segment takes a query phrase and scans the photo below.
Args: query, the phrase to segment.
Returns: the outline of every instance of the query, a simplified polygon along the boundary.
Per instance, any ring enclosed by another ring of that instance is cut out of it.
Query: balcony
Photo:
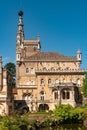
[[[26,89],[24,88],[31,89],[36,89],[38,87],[35,85],[26,85],[20,84],[16,87],[22,89],[22,88]]]
[[[38,100],[35,102],[45,104],[47,103],[50,103],[50,100]]]
[[[87,69],[37,69],[36,72],[36,74],[43,74],[41,73],[45,74],[49,73],[50,74],[55,74],[59,73],[57,74],[68,73],[82,73],[87,72]]]
[[[0,101],[6,101],[7,100],[6,96],[0,96]]]

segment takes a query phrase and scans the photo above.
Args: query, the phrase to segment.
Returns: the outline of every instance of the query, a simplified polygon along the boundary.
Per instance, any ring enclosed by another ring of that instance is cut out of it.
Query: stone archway
[[[49,108],[48,104],[40,104],[39,107],[39,111],[48,110],[49,110]]]
[[[64,88],[61,92],[61,97],[62,99],[66,99],[66,100],[70,99],[70,89],[66,88]]]
[[[60,96],[61,104],[71,104],[71,96],[75,96],[73,95],[71,95],[71,90],[68,88],[63,88],[60,93]]]

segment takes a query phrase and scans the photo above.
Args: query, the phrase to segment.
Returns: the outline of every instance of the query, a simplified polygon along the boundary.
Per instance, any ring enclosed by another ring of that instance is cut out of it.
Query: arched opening
[[[54,98],[55,100],[58,99],[58,92],[56,90],[54,93]]]
[[[68,90],[66,93],[67,99],[70,99],[70,92]]]
[[[66,100],[69,99],[70,99],[70,90],[68,89],[64,89],[61,91],[62,99]]]
[[[39,107],[39,111],[48,110],[49,110],[49,108],[48,104],[40,104]]]
[[[24,93],[23,96],[23,100],[27,101],[31,101],[32,100],[32,96],[31,93]]]
[[[62,94],[62,98],[65,99],[65,92],[63,90]]]
[[[53,98],[54,100],[58,100],[58,90],[57,89],[53,89],[52,94],[53,94]]]

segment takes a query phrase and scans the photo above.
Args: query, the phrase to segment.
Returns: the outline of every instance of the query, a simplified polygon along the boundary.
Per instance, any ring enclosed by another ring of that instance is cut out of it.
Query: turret
[[[23,25],[24,27],[23,22],[23,13],[24,12],[20,11],[18,13],[19,18],[18,29],[17,35],[16,48],[16,71],[17,69],[16,74],[16,86],[18,84],[19,72],[19,67],[21,60],[22,55],[21,57],[22,54],[23,47],[24,39],[24,32]]]
[[[77,60],[81,62],[82,60],[82,54],[80,50],[81,49],[78,49],[77,54]]]
[[[24,32],[23,25],[24,27],[23,22],[23,20],[22,15],[23,17],[23,12],[21,11],[18,12],[19,18],[18,28],[17,39],[17,45],[22,45],[23,47],[22,43],[23,45],[24,36]]]
[[[24,34],[24,32],[23,25],[24,27],[23,22],[23,13],[24,12],[20,11],[18,13],[19,18],[18,29],[17,35],[16,48],[16,60],[18,63],[21,59],[21,51],[23,48]]]
[[[40,41],[40,36],[37,37],[38,43],[38,48],[37,48],[39,52],[41,48]]]

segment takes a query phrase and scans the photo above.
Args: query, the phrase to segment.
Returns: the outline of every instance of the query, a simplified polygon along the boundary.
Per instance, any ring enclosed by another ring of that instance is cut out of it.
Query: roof
[[[54,52],[38,52],[29,57],[26,57],[26,60],[30,60],[31,62],[31,60],[38,61],[36,60],[41,61],[75,61],[78,59],[75,57],[71,57],[65,56],[61,54]]]

